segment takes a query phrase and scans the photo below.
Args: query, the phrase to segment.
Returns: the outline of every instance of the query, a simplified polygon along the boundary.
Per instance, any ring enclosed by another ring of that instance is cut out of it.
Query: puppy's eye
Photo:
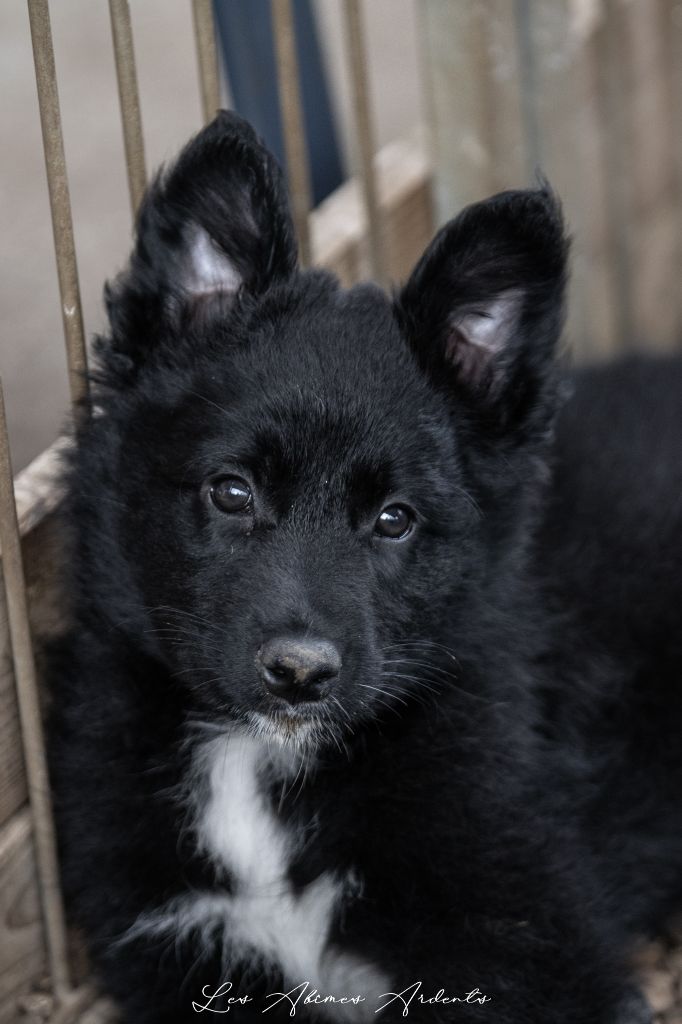
[[[413,513],[403,505],[391,505],[383,509],[376,521],[374,529],[375,534],[383,538],[394,540],[402,540],[411,532],[414,520]]]
[[[220,511],[227,513],[240,513],[251,511],[253,504],[253,496],[250,486],[241,478],[234,476],[226,476],[214,480],[210,487],[210,496],[213,503]]]

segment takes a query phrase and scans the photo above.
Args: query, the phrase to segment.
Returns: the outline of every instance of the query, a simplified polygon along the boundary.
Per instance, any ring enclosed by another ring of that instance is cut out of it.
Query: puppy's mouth
[[[297,705],[271,708],[264,716],[277,727],[286,732],[294,733],[319,718],[319,709],[313,703],[305,703]]]
[[[249,723],[261,737],[301,751],[312,751],[331,744],[338,744],[338,723],[329,709],[319,702],[304,702],[293,705],[289,705],[248,712]]]

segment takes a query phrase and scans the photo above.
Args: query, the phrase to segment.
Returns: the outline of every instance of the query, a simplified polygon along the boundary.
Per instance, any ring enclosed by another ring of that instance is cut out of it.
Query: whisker
[[[407,701],[390,691],[366,684],[359,684],[362,688],[376,692],[390,698],[395,699],[407,706]]]
[[[441,651],[458,664],[458,659],[455,653],[452,649],[441,643],[429,640],[411,640],[397,642],[387,645],[384,649],[385,653],[408,649],[414,650],[418,653],[426,653],[426,647],[436,651]]]
[[[436,672],[448,679],[455,679],[456,677],[451,670],[440,668],[439,666],[407,657],[395,659],[388,659],[383,662],[384,667],[391,665],[405,666],[406,667],[413,666],[425,669],[431,672]]]

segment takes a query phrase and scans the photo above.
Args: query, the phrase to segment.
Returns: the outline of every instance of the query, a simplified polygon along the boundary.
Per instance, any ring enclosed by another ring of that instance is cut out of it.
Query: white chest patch
[[[217,932],[222,933],[227,960],[236,955],[267,970],[268,965],[279,968],[290,988],[305,983],[325,996],[341,997],[364,996],[364,1001],[353,1004],[328,1003],[317,1007],[332,1019],[361,1021],[373,1019],[379,995],[390,990],[389,978],[358,957],[328,946],[331,924],[343,898],[344,880],[325,872],[299,892],[294,892],[287,877],[293,855],[303,840],[285,827],[269,804],[263,786],[263,775],[270,761],[266,742],[244,732],[234,732],[204,746],[200,764],[208,782],[208,793],[196,816],[196,830],[200,849],[229,871],[233,884],[233,894],[207,893],[188,894],[135,926],[135,930],[188,932],[194,931],[215,939]]]
[[[294,839],[277,819],[263,792],[262,775],[267,766],[267,748],[263,742],[248,734],[233,734],[228,738],[212,742],[205,753],[210,795],[198,822],[198,834],[203,850],[230,870],[234,883],[234,894],[231,898],[230,927],[233,941],[278,964],[289,979],[312,981],[319,976],[333,912],[340,896],[340,884],[329,875],[322,875],[296,897],[286,876],[294,850]]]

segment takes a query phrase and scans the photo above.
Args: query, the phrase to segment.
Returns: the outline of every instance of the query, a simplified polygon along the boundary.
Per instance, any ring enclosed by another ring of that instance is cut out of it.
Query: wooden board
[[[27,797],[26,783],[24,773],[17,707],[11,659],[11,649],[7,628],[6,607],[4,591],[0,586],[0,826],[10,818],[25,801]]]
[[[24,809],[12,818],[0,831],[0,1024],[16,1024],[18,1016],[17,1000],[45,970],[45,960],[39,902],[35,877],[35,866],[29,813]]]
[[[430,239],[433,228],[430,187],[431,179],[423,132],[417,130],[409,138],[389,144],[378,153],[375,160],[380,205],[384,219],[383,229],[385,241],[388,274],[392,280],[399,281],[405,278]],[[311,213],[311,236],[314,264],[334,271],[346,286],[369,277],[369,256],[367,242],[367,226],[358,179],[350,179]]]
[[[60,461],[65,442],[60,439],[18,475],[15,482],[15,492],[19,525],[23,540],[25,568],[34,633],[37,639],[55,631],[58,612],[54,587],[54,563],[60,546],[49,514],[57,507],[60,495]],[[19,722],[11,660],[11,646],[8,634],[4,588],[0,580],[0,827],[26,802],[27,793],[20,736]]]
[[[41,644],[58,632],[63,617],[55,582],[61,551],[58,523],[54,517],[48,515],[42,522],[38,522],[23,538],[24,564],[33,634],[39,657]],[[0,585],[0,827],[26,802],[27,795],[17,707],[11,661],[11,647],[7,631],[4,590]],[[56,488],[56,482],[52,480],[52,493]]]
[[[437,216],[441,223],[453,216],[465,205],[490,193],[498,187],[518,186],[525,154],[521,146],[521,99],[516,48],[509,36],[512,4],[480,3],[476,0],[460,0],[456,3],[438,0],[418,4],[425,91],[435,174],[435,197]]]
[[[666,348],[679,329],[680,289],[678,247],[679,216],[675,216],[681,201],[675,146],[679,112],[675,113],[670,81],[668,36],[671,26],[660,0],[639,0],[625,5],[619,15],[622,19],[623,53],[621,65],[627,72],[625,89],[627,97],[625,120],[629,146],[628,201],[628,217],[632,227],[628,238],[634,313],[633,333],[635,342],[643,339],[654,348]]]
[[[79,1018],[78,1024],[114,1024],[119,1020],[114,1006],[109,1000],[103,999],[99,999],[93,1006],[89,1007],[87,1011]]]

